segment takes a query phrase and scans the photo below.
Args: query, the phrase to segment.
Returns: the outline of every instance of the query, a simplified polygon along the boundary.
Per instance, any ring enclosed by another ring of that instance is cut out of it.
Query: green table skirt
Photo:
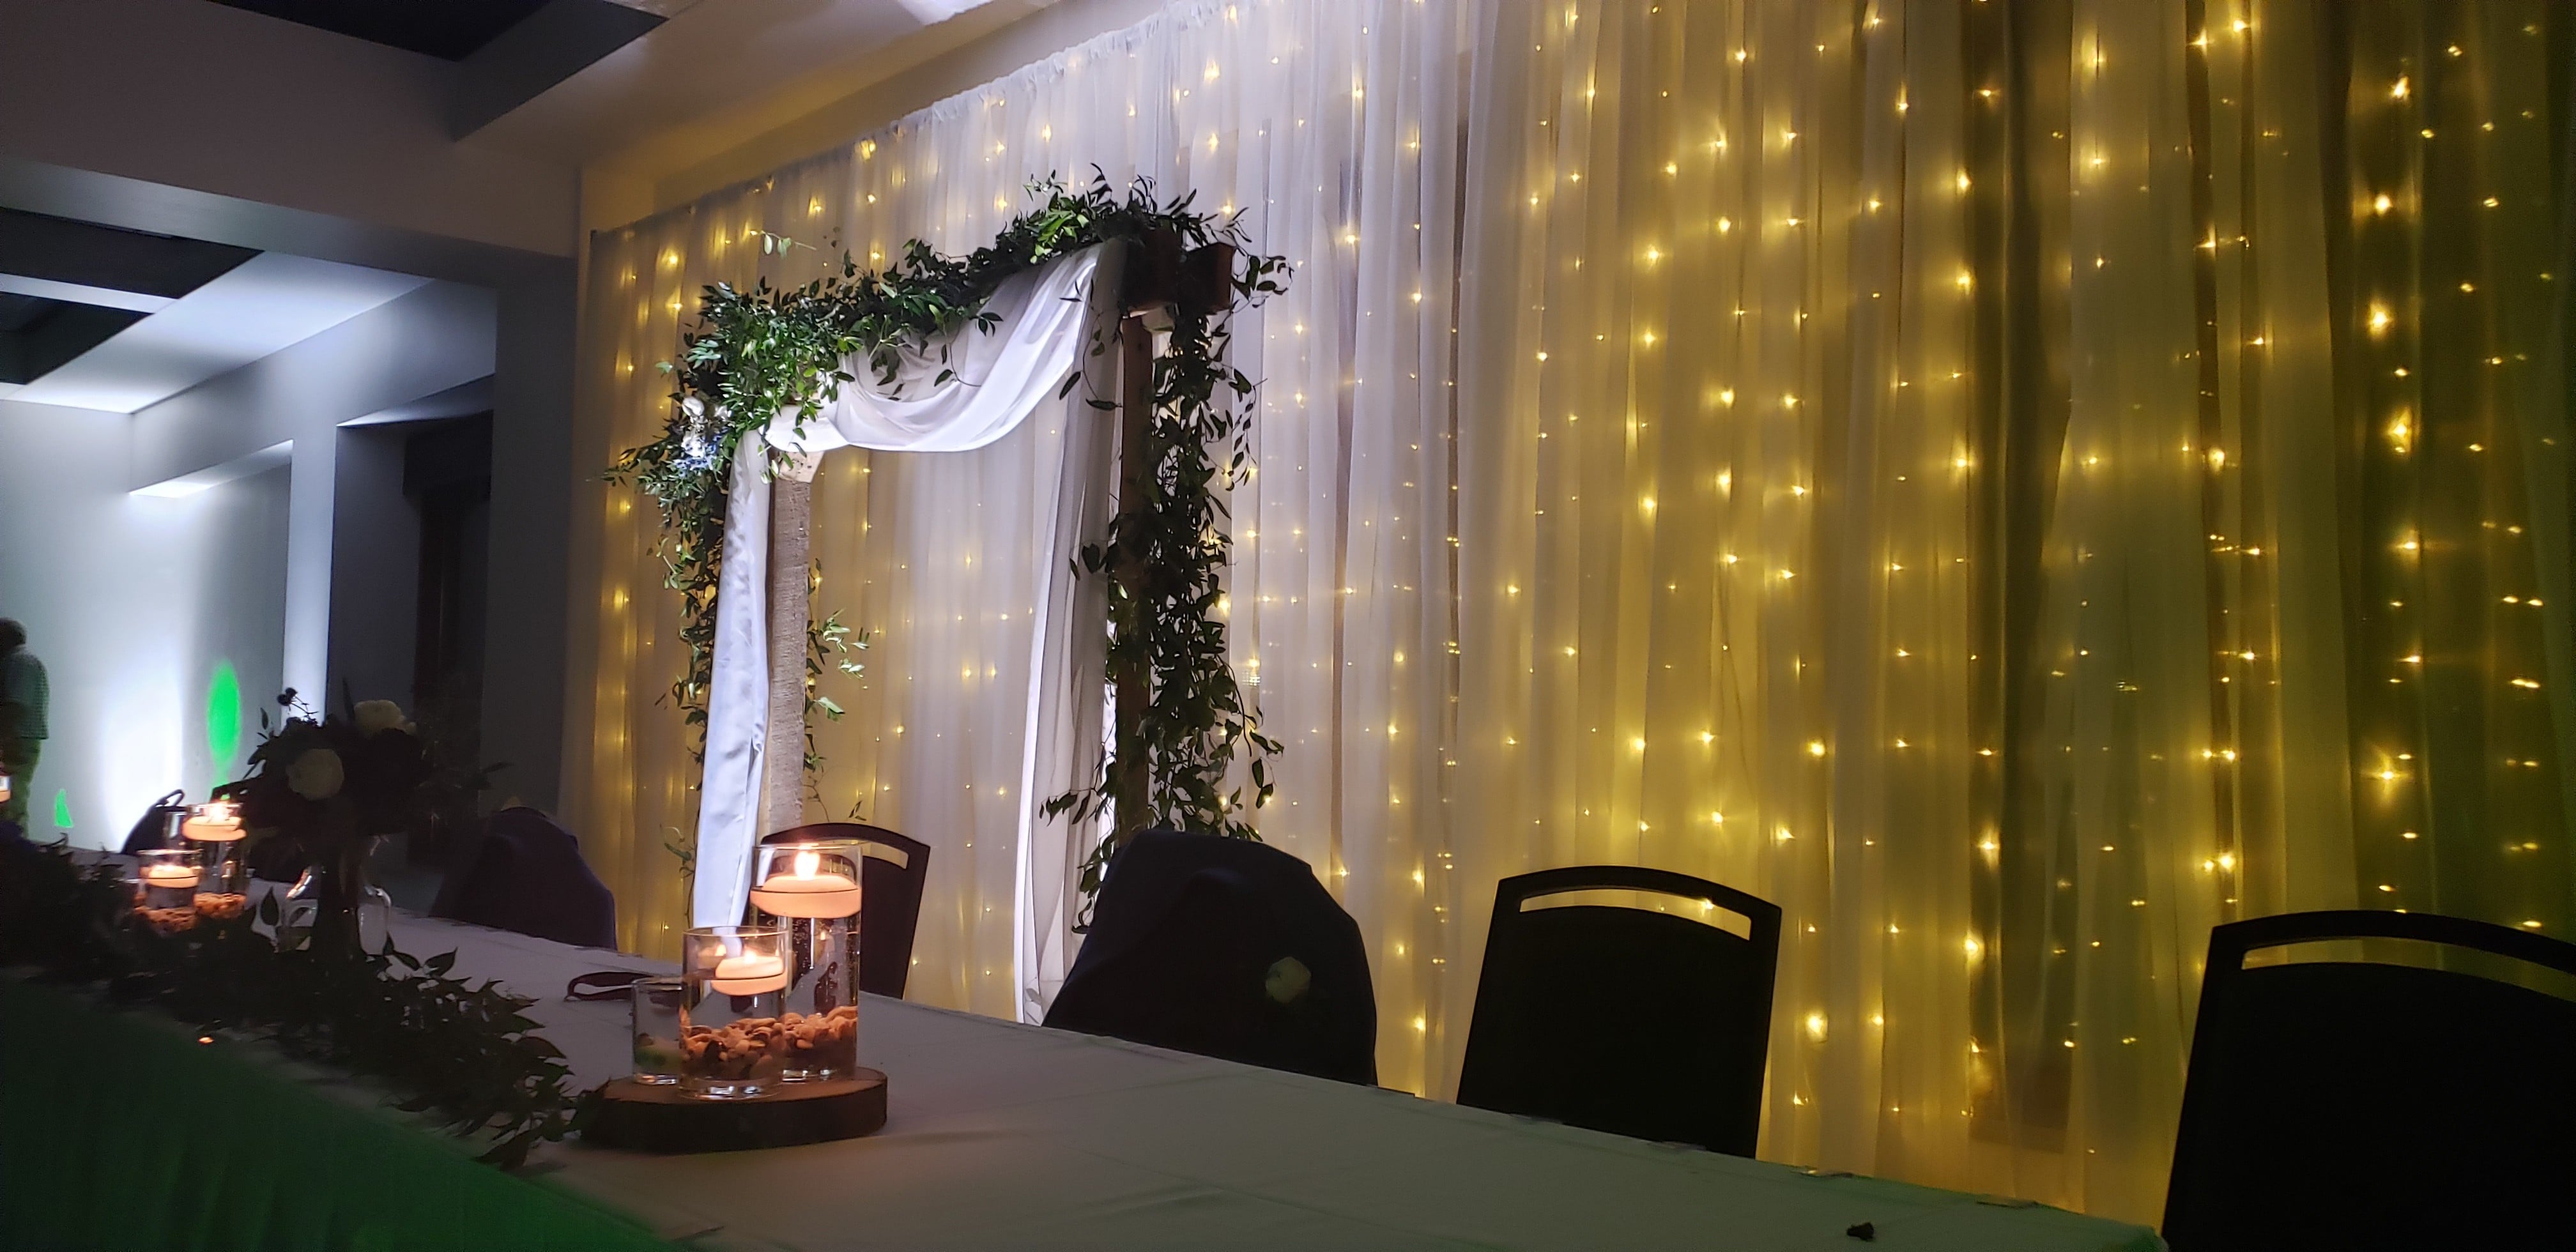
[[[36,1250],[242,1249],[246,1250],[655,1249],[667,1247],[630,1222],[569,1194],[476,1162],[466,1144],[408,1122],[402,1114],[332,1094],[259,1045],[220,1040],[210,1045],[158,1014],[113,1012],[80,994],[0,975],[0,1171],[0,1248]]]

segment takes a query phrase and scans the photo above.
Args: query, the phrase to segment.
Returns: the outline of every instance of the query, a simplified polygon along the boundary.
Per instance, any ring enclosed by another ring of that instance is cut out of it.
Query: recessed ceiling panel
[[[15,392],[14,398],[30,402],[131,413],[216,376],[293,345],[426,284],[420,277],[266,252],[173,302]]]
[[[21,211],[0,209],[0,289],[52,298],[150,311],[191,291],[257,254],[253,249],[111,227]]]
[[[214,0],[222,4],[377,43],[451,61],[462,60],[544,5],[547,0]]]
[[[85,353],[146,316],[141,312],[0,290],[0,384],[25,384]]]

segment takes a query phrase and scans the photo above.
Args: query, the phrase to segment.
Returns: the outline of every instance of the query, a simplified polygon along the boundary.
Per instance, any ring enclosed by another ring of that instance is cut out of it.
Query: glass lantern
[[[779,1019],[789,979],[785,931],[779,926],[717,926],[687,930],[682,951],[681,1074],[688,1091],[699,1098],[718,1100],[755,1098],[769,1094],[784,1078],[791,1042]]]
[[[848,1076],[857,1066],[856,1050],[862,843],[857,839],[833,838],[762,844],[755,851],[749,896],[754,922],[781,927],[787,937],[790,982],[781,1020],[791,1039],[784,1081],[824,1080]]]

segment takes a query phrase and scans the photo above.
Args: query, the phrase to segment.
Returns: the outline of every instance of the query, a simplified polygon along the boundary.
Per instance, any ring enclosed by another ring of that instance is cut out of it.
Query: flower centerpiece
[[[409,828],[425,800],[423,786],[434,770],[415,727],[394,702],[379,700],[351,703],[342,713],[325,716],[299,701],[291,688],[278,697],[281,719],[273,730],[262,712],[263,740],[249,757],[249,773],[241,780],[215,789],[217,797],[236,801],[251,832],[246,854],[253,869],[264,878],[298,881],[298,892],[319,906],[311,924],[314,941],[359,946],[358,905],[368,893],[366,863],[379,836]]]

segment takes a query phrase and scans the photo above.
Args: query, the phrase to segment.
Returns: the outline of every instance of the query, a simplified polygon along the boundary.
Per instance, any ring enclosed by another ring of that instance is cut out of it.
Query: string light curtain
[[[990,238],[1030,176],[1100,167],[1245,212],[1256,245],[1299,264],[1292,292],[1244,322],[1236,345],[1259,394],[1252,478],[1234,494],[1233,650],[1284,753],[1264,836],[1310,861],[1362,924],[1379,986],[1383,1081],[1439,1096],[1455,1088],[1495,879],[1556,864],[1635,862],[1707,876],[1779,901],[1787,914],[1763,1155],[2152,1219],[2157,1215],[2208,926],[2290,908],[2405,906],[2566,933],[2572,914],[2566,319],[2569,19],[2547,3],[2349,5],[2235,0],[1972,2],[1242,0],[1179,6],[833,153],[594,245],[588,441],[603,459],[659,422],[678,314],[711,277],[800,276],[818,253],[763,259],[744,230],[843,240],[871,264],[910,234],[959,252]],[[848,719],[819,727],[825,809],[864,811],[937,847],[913,996],[1007,1016],[1030,1011],[1060,919],[1013,894],[1026,850],[972,755],[942,745],[991,733],[951,677],[1015,646],[1008,589],[956,563],[1014,533],[986,520],[1010,470],[842,452],[817,483],[818,601],[882,632]],[[688,823],[690,771],[675,717],[649,702],[678,664],[644,514],[613,493],[597,502],[600,601],[575,814],[642,947],[677,918],[675,862],[658,844]]]

